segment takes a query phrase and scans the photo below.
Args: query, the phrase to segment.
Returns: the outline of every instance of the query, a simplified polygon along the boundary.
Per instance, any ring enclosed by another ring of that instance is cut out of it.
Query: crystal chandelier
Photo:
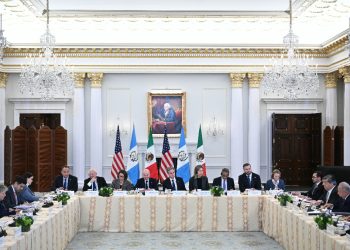
[[[220,135],[224,135],[224,132],[219,125],[215,116],[211,119],[211,120],[208,126],[207,134],[208,136],[212,136],[215,137]]]
[[[284,50],[279,58],[273,58],[272,66],[271,70],[267,70],[262,80],[262,88],[265,95],[273,94],[286,99],[295,99],[317,93],[319,88],[319,80],[316,72],[313,71],[308,65],[308,56],[298,54],[296,51],[296,46],[298,43],[298,37],[293,33],[292,26],[292,5],[291,0],[289,1],[290,9],[289,15],[290,17],[290,26],[289,33],[284,37],[283,42],[285,46],[285,52]],[[286,53],[288,57],[284,57]]]
[[[40,37],[41,51],[38,58],[30,57],[29,65],[22,65],[19,83],[20,91],[22,94],[27,93],[31,95],[39,95],[42,100],[52,100],[58,97],[73,96],[74,86],[73,74],[66,66],[65,60],[57,58],[54,53],[55,41],[55,37],[50,33],[49,26],[49,0],[47,0],[47,8],[43,15],[46,11],[46,32]]]
[[[4,54],[4,50],[7,45],[7,41],[3,34],[4,30],[2,28],[2,15],[0,12],[0,63],[2,63]]]

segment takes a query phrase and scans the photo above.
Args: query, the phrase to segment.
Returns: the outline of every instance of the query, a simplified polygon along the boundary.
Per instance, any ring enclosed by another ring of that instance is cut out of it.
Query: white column
[[[336,87],[337,81],[337,74],[335,72],[331,73],[325,74],[326,99],[326,126],[334,127],[337,126],[337,91]]]
[[[86,177],[85,176],[85,108],[84,87],[85,77],[86,73],[74,73],[74,78],[75,84],[73,104],[73,166],[74,174],[78,179],[80,184]]]
[[[101,89],[102,83],[103,73],[88,73],[88,77],[91,82],[91,101],[90,128],[90,155],[91,167],[95,168],[99,176],[103,176],[102,159],[102,150],[103,146],[102,135],[102,94]]]
[[[261,168],[260,159],[260,92],[259,88],[260,84],[263,74],[259,73],[248,73],[249,85],[249,103],[248,126],[248,155],[249,163],[251,164],[253,172],[260,174],[260,166]]]
[[[242,89],[243,85],[243,81],[245,77],[245,73],[230,73],[232,91],[231,108],[231,171],[231,175],[235,180],[236,184],[238,184],[238,176],[242,173],[243,157],[243,91]]]
[[[344,166],[350,166],[350,114],[350,66],[347,66],[338,70],[343,75],[345,87],[344,85]]]
[[[6,84],[8,76],[8,74],[6,73],[0,73],[0,182],[3,183],[4,181],[4,130],[6,126],[6,111],[5,107],[6,101],[5,103]]]

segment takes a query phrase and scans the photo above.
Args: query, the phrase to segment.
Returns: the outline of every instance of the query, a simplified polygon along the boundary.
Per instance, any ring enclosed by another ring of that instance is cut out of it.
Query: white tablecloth
[[[261,216],[259,216],[262,211],[263,197],[250,197],[246,196],[232,197],[199,197],[191,195],[181,197],[163,196],[153,197],[137,196],[116,197],[80,197],[81,216],[80,221],[80,232],[92,231],[115,232],[141,232],[164,231],[261,231]]]

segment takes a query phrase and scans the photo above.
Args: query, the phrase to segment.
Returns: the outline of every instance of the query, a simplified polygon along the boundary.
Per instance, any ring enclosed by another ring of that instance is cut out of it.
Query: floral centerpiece
[[[213,186],[210,190],[211,194],[214,196],[220,196],[224,193],[224,189],[222,187],[218,186]]]
[[[287,205],[287,201],[288,202],[292,203],[293,201],[293,200],[292,196],[287,193],[283,193],[279,195],[278,194],[277,198],[280,203],[281,206],[285,206]]]
[[[332,225],[333,223],[332,217],[329,214],[323,213],[319,215],[317,215],[314,219],[314,220],[318,226],[319,229],[321,230],[325,230],[327,228],[327,224],[328,224]]]
[[[57,195],[57,201],[62,202],[62,205],[66,205],[68,200],[70,199],[70,197],[68,193],[64,192],[63,192]]]
[[[113,188],[111,187],[102,187],[99,191],[99,195],[105,197],[110,197],[113,193]]]
[[[23,215],[24,216],[20,216],[15,219],[16,225],[17,226],[21,226],[21,230],[22,232],[26,232],[30,231],[30,228],[31,226],[34,222],[33,218],[29,216]]]

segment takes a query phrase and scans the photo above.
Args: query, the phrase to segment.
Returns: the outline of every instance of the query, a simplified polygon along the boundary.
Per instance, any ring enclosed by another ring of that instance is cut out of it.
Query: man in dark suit
[[[88,173],[89,178],[85,179],[84,182],[83,191],[86,191],[90,189],[93,191],[97,191],[101,189],[100,188],[108,186],[107,185],[107,184],[104,178],[104,177],[97,176],[97,172],[96,170],[91,168]]]
[[[24,188],[25,184],[26,186],[27,181],[24,177],[20,176],[16,176],[16,177],[12,185],[11,184],[6,192],[6,196],[4,200],[5,207],[9,209],[19,205],[23,203],[24,201],[21,200],[19,194]]]
[[[142,189],[147,189],[145,190],[152,189],[157,189],[157,180],[154,179],[149,177],[150,175],[150,171],[148,169],[144,169],[143,172],[143,178],[138,179],[138,180],[136,184],[135,188]]]
[[[346,182],[340,182],[338,186],[338,194],[340,197],[339,205],[337,208],[333,208],[332,212],[343,212],[350,213],[350,185]]]
[[[307,193],[303,194],[309,197],[313,200],[320,200],[322,195],[324,194],[325,190],[323,186],[322,179],[322,173],[319,171],[315,171],[312,175],[312,179],[313,183],[314,183],[312,187]]]
[[[57,176],[55,179],[54,186],[54,190],[59,189],[61,190],[72,191],[76,192],[78,189],[78,180],[76,176],[70,175],[70,170],[69,166],[63,166],[61,170],[61,175]]]
[[[239,188],[241,192],[243,192],[247,189],[254,189],[261,190],[261,180],[259,175],[252,172],[251,167],[252,166],[248,163],[244,163],[243,166],[244,173],[243,174],[239,176]]]
[[[234,190],[235,188],[234,182],[233,178],[230,178],[229,175],[229,169],[227,168],[223,168],[221,172],[221,177],[218,177],[213,180],[213,182],[212,186],[218,186],[223,188],[226,193],[229,190]]]
[[[175,174],[175,170],[172,166],[171,168],[168,168],[167,170],[169,177],[164,180],[163,187],[164,192],[166,188],[167,189],[171,189],[172,191],[183,190],[181,191],[186,191],[186,188],[183,179],[180,177],[176,177]]]
[[[322,181],[325,191],[318,202],[318,204],[320,204],[324,205],[325,208],[332,208],[336,210],[339,208],[340,203],[340,199],[341,199],[337,193],[336,182],[335,178],[331,175],[327,175],[322,178]]]
[[[7,208],[4,203],[4,198],[6,197],[6,193],[8,190],[8,188],[4,185],[0,184],[0,218],[2,218],[2,217],[16,214],[16,210],[11,208]]]

